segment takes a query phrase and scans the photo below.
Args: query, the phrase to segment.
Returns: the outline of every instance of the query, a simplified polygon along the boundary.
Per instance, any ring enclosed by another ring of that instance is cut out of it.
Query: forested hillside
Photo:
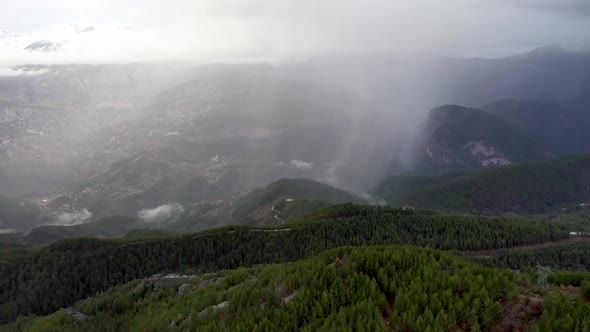
[[[405,205],[491,215],[512,213],[523,214],[533,214],[547,212],[567,205],[585,203],[590,197],[590,154],[537,163],[503,167],[472,172],[454,176],[446,175],[439,177],[412,178],[394,176],[383,181],[373,193],[395,205]]]
[[[571,331],[588,328],[590,305],[575,296],[558,293],[546,296],[549,301],[544,303],[542,290],[534,288],[534,276],[482,267],[441,251],[411,247],[367,247],[363,248],[342,248],[326,252],[316,257],[294,263],[259,266],[211,274],[186,276],[153,276],[116,287],[51,316],[34,319],[20,319],[4,329],[23,331],[66,331],[73,330],[96,331],[116,330],[135,331],[195,330],[202,331],[340,331],[353,329],[359,331],[441,331],[450,330],[481,331],[518,329]],[[512,316],[521,310],[526,314]]]
[[[471,250],[508,247],[557,240],[569,237],[568,232],[552,224],[526,220],[438,214],[426,211],[403,210],[387,207],[362,206],[346,204],[321,210],[297,222],[284,224],[279,228],[228,227],[189,235],[147,240],[112,240],[78,239],[60,241],[22,259],[0,264],[0,317],[4,323],[26,314],[46,314],[119,284],[156,273],[179,271],[190,269],[200,273],[260,264],[293,261],[312,256],[326,250],[342,246],[387,245],[408,244],[442,249]]]
[[[429,113],[423,128],[419,134],[417,140],[414,162],[416,168],[437,174],[461,171],[477,168],[485,168],[543,159],[543,151],[537,144],[507,121],[497,116],[477,109],[455,105],[445,105],[432,109]]]
[[[282,179],[265,186],[264,188],[256,189],[242,198],[234,205],[233,209],[232,218],[244,220],[252,219],[256,222],[257,217],[256,213],[259,209],[276,204],[286,205],[285,200],[288,199],[293,201],[302,199],[316,201],[321,201],[327,203],[363,203],[362,199],[353,194],[337,188],[309,179]]]
[[[261,188],[257,188],[241,196],[224,200],[217,204],[199,204],[187,210],[180,219],[170,226],[171,229],[187,232],[203,230],[208,228],[222,226],[230,224],[235,225],[274,225],[312,212],[331,204],[352,203],[367,203],[355,194],[346,191],[317,181],[305,178],[293,179],[284,178],[272,182]]]
[[[81,237],[112,238],[121,236],[128,232],[134,227],[147,227],[147,224],[140,224],[136,218],[121,216],[111,216],[98,219],[91,222],[77,225],[69,226],[47,225],[34,228],[27,234],[27,242],[37,245],[45,245],[63,239]]]

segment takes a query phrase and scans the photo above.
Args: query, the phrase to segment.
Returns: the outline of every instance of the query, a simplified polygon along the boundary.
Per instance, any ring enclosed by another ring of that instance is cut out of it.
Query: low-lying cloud
[[[146,222],[152,222],[156,223],[163,222],[172,218],[180,216],[184,211],[183,206],[179,203],[173,203],[171,204],[165,204],[152,209],[144,209],[138,212],[138,217]]]
[[[304,161],[298,160],[291,160],[289,164],[290,166],[303,170],[309,170],[313,167],[313,163],[311,162]]]
[[[56,220],[51,224],[53,225],[66,226],[70,226],[87,223],[93,215],[88,209],[84,209],[80,211],[68,213],[64,213],[58,216]]]

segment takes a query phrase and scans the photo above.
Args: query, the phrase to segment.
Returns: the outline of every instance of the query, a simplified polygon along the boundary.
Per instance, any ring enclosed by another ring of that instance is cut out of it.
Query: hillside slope
[[[391,247],[342,248],[325,252],[316,257],[288,264],[266,265],[211,274],[194,275],[160,274],[119,286],[47,317],[22,319],[4,328],[10,331],[164,330],[197,331],[282,331],[286,330],[321,331],[430,331],[463,330],[473,331],[550,330],[568,331],[583,330],[590,322],[590,304],[582,300],[583,296],[553,286],[547,295],[534,287],[535,276],[512,271],[484,268],[444,252],[407,246]],[[584,288],[590,279],[581,282]]]
[[[288,179],[284,178],[270,183],[264,187],[255,189],[239,197],[231,197],[207,204],[200,204],[186,211],[182,218],[171,228],[185,231],[190,230],[194,231],[224,225],[270,225],[279,224],[295,217],[301,216],[332,204],[349,203],[366,203],[363,199],[350,192],[310,179],[303,178],[297,179]]]
[[[548,151],[560,156],[571,155],[590,152],[590,130],[590,114],[587,110],[588,101],[578,100],[565,103],[548,103],[526,100],[502,100],[482,106],[481,109],[504,119]]]
[[[492,167],[542,159],[543,156],[540,149],[526,136],[509,123],[501,118],[477,109],[454,105],[445,105],[431,110],[417,143],[416,160],[419,167],[430,169],[436,173],[463,170],[467,169]]]
[[[50,225],[46,225],[33,228],[26,236],[27,241],[36,245],[44,245],[64,239],[83,237],[108,238],[112,238],[124,235],[135,227],[148,226],[139,224],[139,220],[135,218],[120,216],[112,216],[101,218],[87,223],[76,225],[68,226]]]
[[[24,230],[39,224],[41,221],[41,212],[37,206],[25,200],[4,196],[0,196],[0,230]]]
[[[505,214],[509,213],[526,214],[534,214],[554,210],[564,205],[585,203],[590,197],[590,154],[581,156],[523,165],[496,168],[472,172],[455,176],[415,178],[391,177],[383,181],[373,193],[395,205],[406,205],[482,214]],[[425,185],[407,185],[410,178],[410,184],[422,183]]]
[[[340,331],[351,329],[359,330],[384,331],[388,329],[425,331],[429,329],[442,330],[447,326],[476,325],[487,331],[498,322],[502,307],[492,295],[502,291],[512,300],[519,294],[514,273],[482,268],[444,252],[408,247],[369,247],[365,248],[347,248],[326,252],[317,257],[294,263],[256,267],[223,272],[216,275],[187,276],[177,281],[169,276],[170,283],[163,283],[157,276],[118,287],[76,306],[74,310],[89,317],[79,322],[63,310],[49,317],[36,320],[26,326],[21,322],[18,327],[26,332],[39,329],[108,330],[170,330],[226,331],[285,330]],[[474,317],[468,314],[473,306],[481,306],[481,314]],[[432,296],[437,298],[443,294],[439,301],[431,301]]]
[[[568,232],[554,225],[530,220],[437,214],[426,211],[401,210],[388,207],[364,206],[344,204],[318,211],[299,221],[277,227],[257,228],[232,226],[189,235],[142,240],[130,239],[109,240],[83,239],[64,240],[46,247],[24,259],[0,265],[0,323],[5,323],[21,315],[46,314],[119,284],[165,271],[182,271],[189,268],[202,273],[258,264],[287,262],[306,258],[326,250],[348,245],[352,246],[408,244],[442,249],[473,250],[500,248],[557,240],[570,237]]]

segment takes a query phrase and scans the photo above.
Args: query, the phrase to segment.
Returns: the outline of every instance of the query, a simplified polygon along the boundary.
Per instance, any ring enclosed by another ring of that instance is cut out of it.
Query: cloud
[[[569,16],[590,16],[590,1],[586,0],[505,0],[518,7],[540,11],[545,12],[554,12],[568,15]]]
[[[168,204],[162,205],[152,209],[144,209],[138,212],[138,217],[144,221],[149,222],[154,222],[156,223],[163,222],[171,218],[180,216],[184,211],[183,206],[179,203]]]
[[[49,225],[70,226],[87,223],[93,215],[91,212],[86,209],[84,209],[81,211],[69,213],[64,213],[58,216],[56,220]]]
[[[289,164],[290,166],[303,170],[309,170],[313,167],[313,163],[299,160],[291,160]]]
[[[245,62],[293,60],[321,54],[376,52],[431,53],[454,55],[468,51],[539,46],[543,44],[587,43],[590,22],[570,22],[564,12],[573,15],[588,15],[590,4],[588,0],[366,0],[240,0],[178,0],[174,1],[152,0],[106,0],[102,1],[58,0],[49,2],[38,0],[21,0],[4,6],[0,14],[0,37],[3,29],[18,35],[16,42],[9,38],[5,46],[0,38],[0,66],[9,66],[27,63],[111,63],[172,61],[195,62]],[[63,48],[55,52],[28,52],[23,50],[28,44],[44,39],[57,43]],[[88,27],[95,28],[82,33]]]

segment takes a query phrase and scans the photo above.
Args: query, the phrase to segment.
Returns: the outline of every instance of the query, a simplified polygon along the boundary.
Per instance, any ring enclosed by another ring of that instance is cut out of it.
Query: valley
[[[205,331],[301,330],[440,331],[584,331],[590,326],[590,259],[590,149],[587,128],[589,121],[587,88],[590,53],[544,47],[521,55],[494,59],[352,55],[320,56],[286,64],[169,64],[39,65],[37,74],[0,77],[0,331],[200,330]]]

